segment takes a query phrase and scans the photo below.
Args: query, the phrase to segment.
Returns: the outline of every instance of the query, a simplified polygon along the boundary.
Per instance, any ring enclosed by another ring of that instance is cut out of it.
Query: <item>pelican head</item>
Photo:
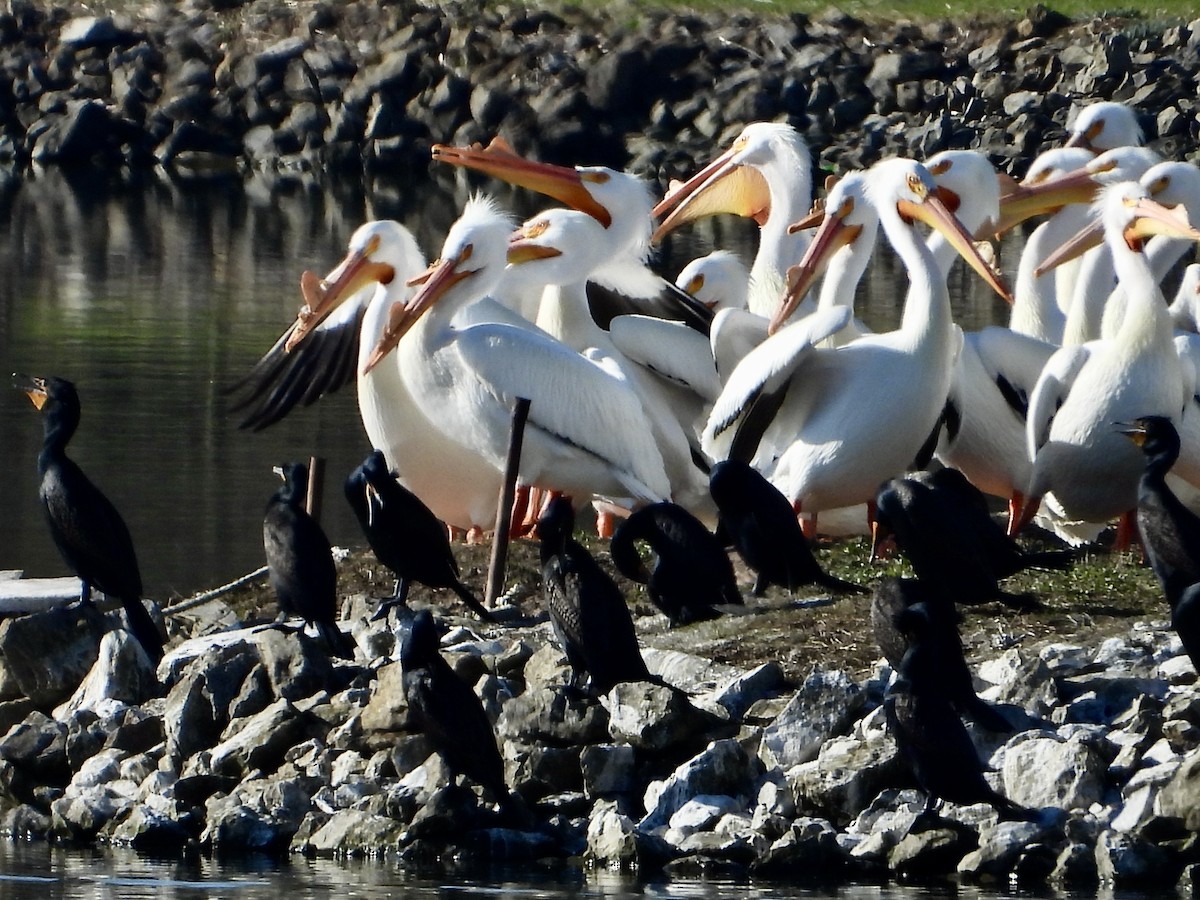
[[[363,370],[368,374],[399,342],[423,314],[439,301],[458,293],[460,285],[469,284],[473,295],[483,296],[497,286],[507,263],[508,239],[515,226],[514,220],[490,196],[476,195],[467,202],[461,215],[448,232],[440,257],[423,272],[408,281],[409,286],[419,286],[409,299],[393,303],[386,327]]]
[[[717,250],[705,256],[692,260],[680,272],[675,281],[676,285],[712,311],[728,307],[742,309],[746,307],[749,282],[749,270],[737,255],[727,250]]]
[[[608,259],[602,228],[596,220],[584,213],[574,210],[555,208],[543,212],[526,221],[509,237],[507,255],[509,277],[534,279],[539,284],[565,285],[578,282]]]
[[[811,196],[811,154],[801,135],[793,127],[781,123],[758,122],[747,125],[726,151],[713,160],[685,183],[675,186],[653,210],[655,218],[666,216],[654,233],[652,240],[657,241],[683,224],[710,215],[729,213],[752,218],[761,226],[770,214],[771,204],[768,182],[762,171],[769,166],[776,166],[801,182],[803,189]]]
[[[1067,147],[1080,147],[1097,154],[1121,146],[1140,146],[1144,138],[1134,110],[1120,102],[1104,101],[1091,104],[1080,111],[1070,129],[1070,136],[1067,142]]]
[[[967,229],[978,237],[983,238],[993,233],[1000,216],[1000,184],[994,167],[984,154],[973,150],[951,150],[939,152],[925,161],[925,166],[935,181],[939,197],[948,210],[952,212]]]
[[[380,284],[390,284],[401,273],[423,265],[422,256],[414,238],[404,226],[394,220],[375,220],[360,226],[351,237],[345,258],[323,280],[308,270],[301,275],[301,289],[306,303],[293,326],[285,344],[285,350],[291,351],[341,304],[365,288]]]

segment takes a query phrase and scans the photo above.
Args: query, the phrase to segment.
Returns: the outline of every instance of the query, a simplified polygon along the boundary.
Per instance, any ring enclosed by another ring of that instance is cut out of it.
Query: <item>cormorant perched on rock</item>
[[[909,762],[919,786],[927,795],[925,814],[933,814],[938,800],[946,800],[963,805],[987,803],[994,807],[1002,819],[1033,820],[1038,814],[1011,801],[994,790],[983,777],[984,766],[947,693],[941,655],[935,648],[942,640],[926,603],[917,603],[901,612],[896,618],[898,626],[908,639],[909,647],[899,667],[899,676],[889,688],[884,701],[886,721],[901,752]]]
[[[553,629],[574,674],[573,684],[578,685],[584,675],[590,675],[590,686],[596,694],[606,694],[619,682],[658,681],[650,675],[641,654],[630,612],[617,585],[583,546],[573,539],[574,513],[567,498],[557,497],[548,504],[537,522],[542,570],[543,598]]]
[[[77,391],[71,382],[58,377],[33,377],[14,373],[14,386],[25,392],[44,415],[44,444],[37,463],[41,481],[39,494],[55,544],[69,568],[82,580],[80,602],[89,603],[93,587],[121,601],[131,631],[154,663],[163,658],[163,636],[141,601],[142,581],[130,533],[118,510],[66,454],[66,448],[80,421],[81,409]]]
[[[905,611],[919,604],[929,619],[917,651],[928,656],[928,661],[917,661],[924,665],[940,667],[945,695],[957,710],[988,730],[1006,733],[1013,731],[1013,726],[992,706],[976,695],[970,670],[966,662],[957,626],[957,614],[952,605],[935,600],[920,580],[887,577],[880,580],[874,591],[871,608],[871,621],[876,640],[885,658],[894,670],[899,670],[908,651],[914,646],[898,622]]]
[[[873,529],[874,553],[892,536],[916,574],[930,589],[943,591],[946,601],[973,605],[995,600],[1017,608],[1028,609],[1039,605],[1032,594],[1013,594],[1002,589],[998,581],[1029,566],[1066,569],[1074,562],[1070,552],[1050,551],[1027,554],[1001,527],[974,496],[975,489],[960,476],[940,474],[936,477],[917,475],[890,479],[881,486],[876,496],[876,511]]]
[[[273,495],[266,508],[263,526],[264,545],[270,584],[276,595],[282,617],[296,615],[317,628],[332,654],[345,659],[354,659],[353,646],[337,625],[336,570],[329,541],[319,524],[304,508],[309,468],[302,463],[292,463],[273,470],[285,480],[283,486]]]
[[[1200,587],[1200,518],[1180,501],[1166,483],[1166,476],[1180,454],[1180,437],[1170,418],[1158,416],[1147,416],[1117,427],[1137,445],[1146,456],[1146,467],[1139,481],[1137,513],[1137,526],[1147,558],[1164,592],[1171,614],[1171,622],[1194,665],[1200,671]]]
[[[503,762],[492,725],[472,688],[457,676],[439,652],[439,637],[434,618],[427,608],[417,612],[401,642],[400,651],[404,689],[409,711],[415,723],[428,738],[454,775],[464,775],[490,792],[502,807],[519,809],[520,805],[505,783]]]
[[[748,567],[758,574],[753,593],[760,596],[769,584],[776,584],[791,592],[804,585],[815,584],[833,591],[863,593],[866,589],[825,573],[815,558],[791,505],[780,491],[750,465],[738,460],[728,459],[714,465],[710,474],[710,492],[719,510],[719,533],[730,541]]]
[[[658,502],[640,508],[619,524],[609,545],[614,564],[622,575],[646,585],[648,595],[656,607],[667,616],[672,626],[713,618],[720,614],[714,607],[725,604],[742,605],[744,601],[738,589],[732,565],[724,548],[714,535],[691,513],[674,503]],[[653,566],[648,571],[636,548],[637,541],[645,541],[653,553]]]
[[[418,497],[401,485],[389,471],[382,451],[376,449],[350,474],[345,483],[345,494],[376,557],[397,576],[394,594],[381,603],[372,620],[384,618],[392,607],[405,605],[411,580],[433,588],[450,588],[482,619],[491,623],[496,620],[460,580],[458,565],[451,548],[446,527]]]

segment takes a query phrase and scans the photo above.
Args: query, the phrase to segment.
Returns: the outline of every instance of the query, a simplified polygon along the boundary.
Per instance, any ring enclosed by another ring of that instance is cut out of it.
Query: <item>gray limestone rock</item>
[[[21,692],[40,708],[47,709],[63,701],[76,689],[95,663],[98,656],[100,640],[109,628],[105,616],[93,606],[74,606],[6,619],[0,623],[0,658],[9,676],[15,681]]]
[[[864,702],[863,693],[857,684],[841,671],[821,671],[809,676],[777,719],[764,731],[761,753],[767,766],[778,766],[786,770],[815,758],[823,745],[832,738],[845,733]]]
[[[729,738],[711,742],[704,751],[681,765],[666,780],[653,782],[646,791],[644,806],[646,814],[638,825],[639,830],[648,831],[666,826],[673,815],[691,799],[702,794],[720,794],[739,795],[751,787],[760,768],[739,743]]]
[[[1065,741],[1052,736],[1040,736],[1035,732],[1021,735],[1009,742],[1003,750],[1003,794],[1015,803],[1032,808],[1054,807],[1065,810],[1086,809],[1101,798],[1105,789],[1106,762],[1093,748],[1082,742],[1071,740]]]
[[[629,682],[615,685],[600,701],[608,714],[608,732],[614,741],[627,743],[639,750],[655,753],[692,746],[704,741],[704,736],[716,723],[711,715],[694,707],[681,692],[648,682]]]

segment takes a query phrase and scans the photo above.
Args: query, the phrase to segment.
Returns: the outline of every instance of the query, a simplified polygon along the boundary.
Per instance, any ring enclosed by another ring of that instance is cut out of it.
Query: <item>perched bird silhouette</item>
[[[957,470],[943,469],[936,476],[919,473],[886,481],[877,492],[873,552],[877,554],[888,538],[893,538],[917,575],[930,589],[941,592],[950,603],[976,604],[996,600],[1018,609],[1036,608],[1038,601],[1032,594],[1013,594],[1000,587],[999,581],[1027,567],[1066,569],[1075,561],[1070,551],[1025,552],[989,514],[985,501]]]
[[[674,626],[717,617],[721,612],[714,607],[726,604],[741,606],[744,602],[738,589],[732,565],[724,548],[714,535],[693,515],[674,503],[660,502],[641,507],[619,524],[610,542],[610,550],[615,567],[626,577],[646,585],[649,598]],[[648,569],[638,553],[637,541],[644,541],[653,553],[653,566]]]
[[[353,645],[337,626],[337,575],[329,540],[318,523],[304,508],[309,469],[302,463],[291,463],[273,470],[285,481],[268,503],[264,517],[263,534],[269,579],[280,609],[280,621],[289,616],[299,616],[309,625],[315,626],[331,654],[346,659],[354,659]]]
[[[393,595],[381,603],[371,620],[383,619],[393,607],[405,605],[411,582],[415,581],[433,588],[451,588],[476,615],[488,622],[495,622],[494,618],[460,579],[458,565],[450,545],[447,528],[417,496],[401,485],[388,469],[383,452],[376,449],[350,474],[345,483],[345,494],[376,557],[395,574],[397,579]]]
[[[934,815],[939,799],[964,805],[986,802],[995,808],[1001,819],[1034,820],[1037,812],[1018,805],[994,790],[983,777],[984,766],[945,689],[941,655],[936,648],[941,641],[937,634],[938,629],[926,604],[917,603],[896,615],[897,624],[910,643],[899,668],[899,676],[888,689],[884,702],[886,722],[901,752],[909,762],[919,787],[928,795],[924,815]]]
[[[590,687],[595,694],[605,694],[618,683],[644,681],[661,682],[648,671],[642,656],[629,610],[617,584],[582,545],[573,539],[574,513],[568,500],[562,496],[552,499],[538,519],[537,531],[540,541],[543,599],[555,634],[573,672],[572,686],[579,687],[585,676],[590,676]]]
[[[957,626],[957,614],[952,605],[934,599],[927,588],[917,579],[886,577],[877,582],[872,598],[871,621],[876,640],[885,658],[894,670],[898,671],[912,644],[896,620],[907,610],[920,604],[929,620],[918,651],[930,657],[929,666],[940,666],[943,681],[942,689],[956,710],[990,731],[1008,733],[1015,729],[1002,714],[975,693],[972,676],[966,661]]]
[[[433,616],[427,608],[416,613],[401,641],[400,654],[405,695],[410,715],[455,776],[466,776],[489,792],[502,808],[519,812],[523,807],[505,782],[504,766],[493,729],[480,700],[471,687],[459,678],[440,654],[438,632]]]
[[[1131,423],[1118,423],[1118,429],[1140,447],[1146,458],[1146,466],[1139,482],[1137,510],[1137,526],[1147,558],[1164,592],[1171,614],[1171,622],[1194,666],[1200,671],[1200,533],[1200,518],[1179,500],[1166,483],[1166,476],[1180,454],[1180,439],[1174,424],[1164,416],[1149,416],[1137,419]]]
[[[38,458],[38,471],[41,479],[39,493],[54,542],[68,567],[82,580],[80,602],[89,603],[93,587],[121,601],[130,630],[153,662],[163,657],[164,647],[161,632],[141,601],[142,581],[129,529],[113,504],[66,454],[66,446],[77,429],[82,412],[77,390],[71,382],[55,376],[41,377],[14,374],[14,386],[25,392],[44,416],[44,442]]]
[[[864,588],[826,573],[816,560],[791,505],[780,491],[750,465],[739,460],[727,459],[715,464],[710,473],[710,490],[719,512],[718,537],[723,536],[731,542],[747,566],[758,574],[753,593],[760,596],[768,585],[774,584],[793,592],[804,585],[815,584],[836,592],[865,592]]]

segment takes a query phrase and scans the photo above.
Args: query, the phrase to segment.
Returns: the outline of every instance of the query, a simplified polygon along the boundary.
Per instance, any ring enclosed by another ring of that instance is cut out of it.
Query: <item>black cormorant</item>
[[[392,607],[405,604],[411,580],[433,588],[450,588],[482,619],[494,623],[494,618],[459,578],[459,569],[450,545],[447,528],[417,496],[403,486],[389,471],[382,451],[376,449],[350,474],[345,483],[345,494],[376,557],[395,574],[397,579],[393,595],[382,602],[372,619],[376,620],[385,616]]]
[[[305,510],[304,501],[307,490],[308,468],[302,463],[293,463],[274,469],[285,481],[268,503],[264,517],[263,536],[270,583],[276,595],[282,616],[300,616],[308,624],[314,625],[326,643],[330,653],[345,659],[353,659],[354,655],[350,641],[337,626],[337,574],[329,541],[320,525]]]
[[[1027,554],[988,513],[985,503],[975,499],[975,489],[959,476],[941,474],[936,478],[918,475],[889,479],[877,492],[873,533],[875,553],[890,536],[910,563],[916,575],[931,589],[942,593],[947,602],[977,604],[994,600],[1026,610],[1039,604],[1032,594],[1013,594],[1001,588],[998,581],[1030,566],[1064,569],[1073,563],[1073,555],[1058,550]]]
[[[482,786],[505,808],[521,808],[505,782],[503,762],[493,729],[480,700],[471,687],[459,678],[440,654],[438,630],[429,609],[421,609],[415,615],[401,641],[400,654],[405,694],[409,711],[415,723],[427,737],[455,776],[463,775]]]
[[[37,462],[41,481],[39,493],[55,543],[66,563],[81,580],[81,602],[89,602],[93,587],[122,602],[130,629],[150,658],[156,662],[162,658],[164,650],[161,633],[141,601],[142,582],[132,540],[125,522],[111,502],[66,454],[66,447],[79,424],[81,409],[77,391],[71,382],[58,377],[34,377],[14,373],[14,386],[25,392],[44,415],[44,445]]]
[[[622,575],[646,585],[648,595],[655,606],[667,616],[673,626],[716,617],[720,611],[713,607],[727,604],[740,605],[744,602],[738,589],[732,564],[725,549],[713,534],[691,513],[674,503],[658,502],[639,508],[618,525],[610,543],[610,550],[614,564]],[[653,554],[653,565],[648,571],[635,546],[638,541],[646,541]]]
[[[552,626],[574,675],[573,683],[578,685],[584,675],[590,675],[590,686],[596,694],[605,694],[617,683],[658,680],[651,676],[643,660],[630,613],[618,586],[583,546],[573,539],[574,513],[567,498],[556,497],[547,506],[537,522],[542,568],[543,598]]]
[[[919,580],[887,577],[878,581],[872,598],[871,621],[876,640],[885,659],[898,672],[905,656],[913,645],[900,623],[906,610],[919,604],[928,619],[918,651],[928,658],[909,663],[940,667],[942,674],[942,687],[947,697],[957,710],[988,730],[1005,733],[1013,731],[1013,726],[995,709],[975,693],[973,679],[965,658],[957,626],[957,614],[952,605],[934,600]]]
[[[938,800],[946,800],[963,805],[987,803],[995,808],[1001,819],[1031,820],[1036,818],[1036,813],[1017,804],[995,791],[984,778],[984,766],[946,691],[940,654],[927,652],[927,641],[940,641],[926,604],[918,603],[899,613],[895,619],[910,643],[899,668],[899,676],[888,689],[884,702],[886,721],[901,752],[908,761],[919,786],[927,795],[925,814],[933,814]]]
[[[714,465],[710,474],[710,492],[719,510],[718,535],[722,535],[731,542],[747,566],[758,574],[753,593],[760,596],[769,584],[774,584],[792,592],[805,585],[815,584],[835,592],[865,592],[864,588],[826,573],[816,560],[791,505],[783,494],[753,467],[739,460],[727,459]]]
[[[1180,454],[1180,439],[1174,424],[1167,417],[1147,416],[1118,426],[1145,454],[1146,466],[1139,482],[1137,513],[1137,526],[1147,558],[1164,592],[1171,614],[1172,623],[1194,665],[1200,671],[1200,587],[1200,518],[1181,502],[1166,483],[1166,476]]]

